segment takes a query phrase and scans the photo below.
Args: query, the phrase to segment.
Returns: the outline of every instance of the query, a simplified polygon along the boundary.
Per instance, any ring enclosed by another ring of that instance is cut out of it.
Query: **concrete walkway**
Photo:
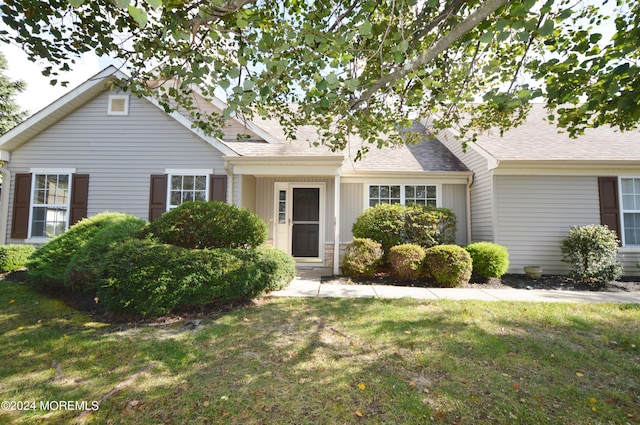
[[[443,299],[458,300],[515,301],[556,302],[586,302],[609,303],[635,303],[640,304],[640,292],[625,293],[549,290],[503,289],[457,288],[433,288],[407,287],[380,285],[346,285],[331,283],[322,284],[319,276],[304,276],[295,278],[287,288],[268,294],[273,297],[326,297],[373,298],[409,298],[429,300]]]

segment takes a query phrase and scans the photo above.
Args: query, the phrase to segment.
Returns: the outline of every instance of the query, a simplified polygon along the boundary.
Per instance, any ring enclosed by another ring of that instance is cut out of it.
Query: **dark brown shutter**
[[[619,237],[621,236],[620,229],[620,216],[618,190],[618,177],[599,177],[598,180],[601,224],[606,225],[612,230],[614,230]]]
[[[167,207],[166,203],[167,201],[167,192],[168,176],[164,174],[162,175],[152,175],[150,183],[149,213],[149,221],[153,221],[162,215],[166,211]]]
[[[227,202],[227,175],[210,175],[210,201],[216,201]]]
[[[89,178],[89,174],[72,174],[71,195],[70,219],[69,226],[71,226],[87,216],[88,192]]]
[[[14,200],[13,204],[11,238],[18,239],[26,239],[28,236],[28,232],[31,192],[31,184],[32,174],[16,174],[15,179]]]

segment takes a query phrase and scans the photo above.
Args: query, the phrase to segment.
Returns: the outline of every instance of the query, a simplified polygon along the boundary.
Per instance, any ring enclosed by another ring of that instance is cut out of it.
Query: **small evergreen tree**
[[[5,72],[8,68],[8,63],[4,55],[0,52],[0,134],[4,134],[16,125],[20,123],[26,116],[26,112],[21,110],[20,107],[15,100],[15,96],[19,93],[23,92],[26,86],[25,82],[21,80],[13,81],[6,76]]]

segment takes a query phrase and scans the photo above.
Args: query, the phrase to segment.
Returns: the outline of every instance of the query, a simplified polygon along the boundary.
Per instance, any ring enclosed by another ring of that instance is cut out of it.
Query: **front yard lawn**
[[[218,314],[149,323],[113,324],[100,322],[36,291],[25,283],[0,281],[0,415],[0,423],[29,424],[33,423],[160,424],[377,424],[511,424],[640,424],[640,305],[631,305],[355,299],[263,299],[245,307]]]

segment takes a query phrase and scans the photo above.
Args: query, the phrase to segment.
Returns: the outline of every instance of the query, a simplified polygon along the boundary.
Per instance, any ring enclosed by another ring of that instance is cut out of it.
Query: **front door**
[[[320,203],[320,188],[293,188],[292,191],[292,255],[295,257],[306,257],[315,258],[319,257],[319,243],[320,211],[319,207]]]
[[[286,183],[278,182],[275,187],[276,216],[275,239],[275,246],[289,253],[294,257],[300,259],[320,259],[321,231],[321,215],[322,185],[316,184]]]

